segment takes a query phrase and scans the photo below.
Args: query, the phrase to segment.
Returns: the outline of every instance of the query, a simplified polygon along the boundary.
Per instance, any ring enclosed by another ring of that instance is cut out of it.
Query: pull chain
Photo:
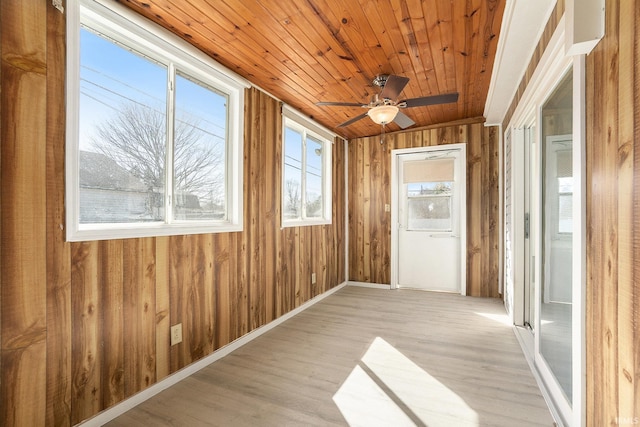
[[[384,143],[385,131],[385,125],[383,124],[381,124],[381,137],[380,144],[382,145]]]

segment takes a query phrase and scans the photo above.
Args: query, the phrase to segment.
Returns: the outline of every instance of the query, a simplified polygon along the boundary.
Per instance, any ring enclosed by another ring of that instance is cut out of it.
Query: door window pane
[[[570,403],[572,398],[572,214],[573,171],[571,167],[572,151],[572,74],[570,70],[542,106],[542,207],[542,241],[543,255],[540,299],[540,352]]]
[[[557,163],[558,208],[558,233],[572,233],[572,225],[573,211],[572,207],[573,199],[573,183],[571,158],[572,156],[572,150],[568,150],[560,149],[555,152],[555,159]],[[562,147],[570,142],[562,141],[556,144]]]
[[[409,230],[440,231],[452,231],[452,220],[451,203],[453,182],[424,182],[422,183],[413,183],[407,184],[407,226]]]

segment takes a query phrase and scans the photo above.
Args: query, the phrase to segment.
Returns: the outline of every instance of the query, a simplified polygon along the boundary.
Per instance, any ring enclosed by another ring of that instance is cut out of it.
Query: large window
[[[185,43],[117,4],[108,7],[86,0],[76,9],[70,8],[68,35],[69,57],[68,91],[67,198],[67,236],[69,240],[83,240],[241,230],[243,82]]]
[[[283,226],[305,225],[330,223],[332,218],[331,211],[331,137],[326,131],[301,117],[285,107],[284,112],[282,194],[282,222]]]

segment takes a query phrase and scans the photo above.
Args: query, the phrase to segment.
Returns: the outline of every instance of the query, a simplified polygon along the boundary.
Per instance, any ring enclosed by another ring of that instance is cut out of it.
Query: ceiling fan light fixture
[[[397,114],[399,110],[398,106],[390,105],[382,105],[371,108],[368,112],[369,117],[377,124],[384,125],[389,123],[393,121]]]

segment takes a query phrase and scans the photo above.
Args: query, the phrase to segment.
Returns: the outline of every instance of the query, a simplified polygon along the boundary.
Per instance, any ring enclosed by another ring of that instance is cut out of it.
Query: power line
[[[80,66],[117,83],[125,87],[132,89],[141,94],[159,102],[166,104],[166,99],[162,99],[155,96],[130,85],[127,83],[115,77],[98,71],[85,65]],[[99,84],[96,82],[87,78],[81,78],[80,80],[94,85],[123,98],[133,101],[132,99],[115,91]],[[205,122],[215,127],[224,131],[225,127],[209,120],[194,113],[190,112],[193,115],[200,121]],[[209,89],[212,93],[217,93]]]
[[[140,102],[132,98],[130,98],[108,88],[86,79],[80,79],[83,81],[99,88],[107,92],[117,96],[140,106],[149,109],[163,116],[167,114],[149,105]],[[220,140],[225,141],[225,138],[219,135],[181,119],[175,118],[176,121],[186,125],[194,128],[204,133]],[[120,111],[118,108],[94,97],[89,95],[86,91],[81,91],[81,93],[112,109],[116,111]]]

